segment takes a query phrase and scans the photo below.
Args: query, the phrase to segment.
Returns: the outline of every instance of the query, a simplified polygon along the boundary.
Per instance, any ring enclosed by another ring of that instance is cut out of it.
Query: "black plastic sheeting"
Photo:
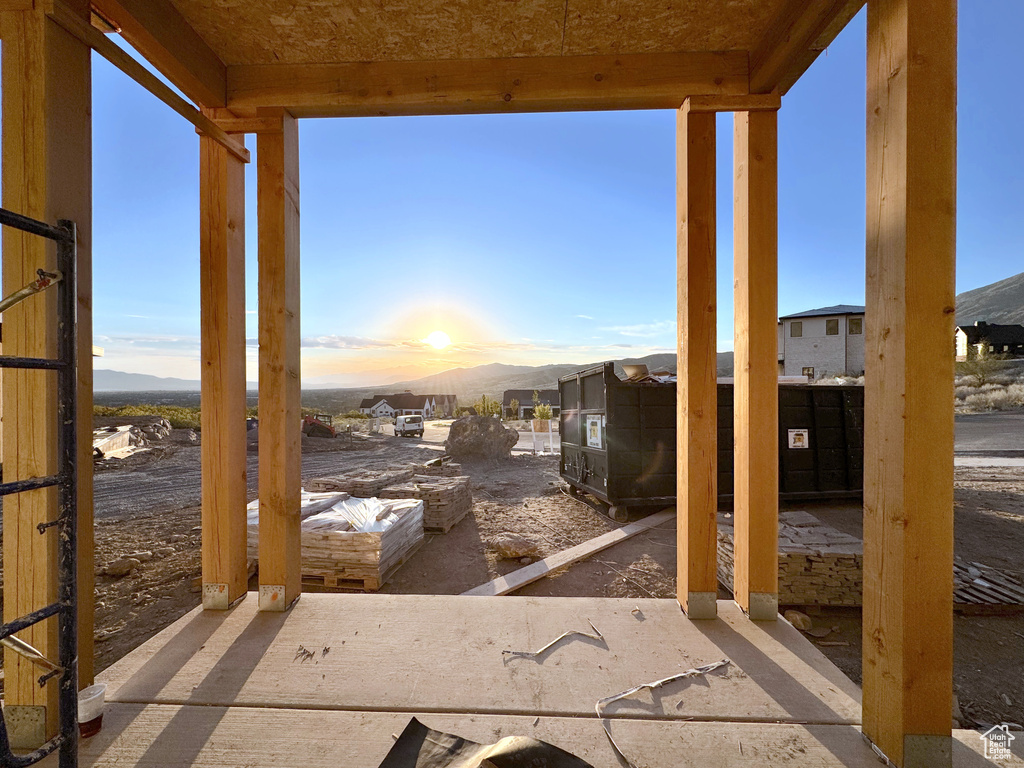
[[[494,744],[482,745],[457,736],[429,729],[413,717],[382,763],[378,768],[478,768],[482,765],[506,768],[594,768],[589,763],[553,745],[527,737],[515,736],[504,738]]]

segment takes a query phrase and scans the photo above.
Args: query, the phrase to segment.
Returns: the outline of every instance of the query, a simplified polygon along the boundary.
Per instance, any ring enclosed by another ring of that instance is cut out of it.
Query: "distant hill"
[[[118,392],[153,391],[187,391],[194,392],[200,390],[201,384],[199,380],[189,380],[171,377],[160,377],[143,374],[128,373],[110,370],[96,369],[94,373],[94,391]],[[247,382],[247,388],[256,389],[258,385],[254,382]]]
[[[1024,324],[1024,272],[1014,276],[956,295],[956,321],[958,325],[971,325],[980,320],[1000,324]]]
[[[518,366],[495,363],[468,368],[459,368],[417,379],[377,387],[338,389],[304,390],[302,396],[304,405],[334,413],[344,412],[357,408],[361,399],[379,394],[409,390],[418,394],[455,394],[462,404],[472,404],[483,394],[498,400],[506,389],[556,389],[559,377],[594,366],[604,361],[595,361],[588,363],[551,364],[540,366]],[[645,364],[652,371],[676,371],[676,354],[666,353],[637,358],[616,359],[616,371],[621,377],[623,364]],[[718,375],[730,377],[733,373],[733,352],[718,353]]]
[[[470,404],[484,394],[491,398],[500,398],[505,389],[555,389],[560,377],[594,366],[603,360],[587,363],[552,364],[540,366],[520,366],[495,363],[468,368],[458,368],[413,380],[371,387],[324,389],[305,389],[302,394],[303,405],[330,413],[341,413],[358,408],[361,399],[380,394],[409,390],[419,394],[455,394],[463,404]],[[94,388],[95,392],[146,393],[148,399],[160,392],[196,393],[200,388],[200,381],[135,374],[104,370],[96,370]],[[664,353],[638,358],[616,359],[616,371],[621,377],[623,364],[644,364],[652,371],[676,371],[676,354]],[[718,374],[725,377],[733,375],[733,352],[718,353]],[[133,398],[120,396],[106,404],[123,404]],[[253,381],[246,385],[251,391],[257,388]],[[191,397],[186,404],[195,404]]]

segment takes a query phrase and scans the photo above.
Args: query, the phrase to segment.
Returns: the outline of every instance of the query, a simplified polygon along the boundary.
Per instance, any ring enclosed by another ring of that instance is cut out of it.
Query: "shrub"
[[[168,405],[137,404],[114,407],[108,406],[94,406],[94,416],[128,417],[137,416],[160,416],[168,420],[174,429],[189,428],[197,430],[201,429],[200,416],[200,408]]]
[[[969,395],[965,398],[964,405],[971,410],[985,411],[1014,409],[1024,407],[1024,384],[1013,384],[1005,388],[995,387]]]
[[[551,406],[547,404],[539,403],[534,406],[533,416],[535,419],[548,420],[553,419],[553,411]]]

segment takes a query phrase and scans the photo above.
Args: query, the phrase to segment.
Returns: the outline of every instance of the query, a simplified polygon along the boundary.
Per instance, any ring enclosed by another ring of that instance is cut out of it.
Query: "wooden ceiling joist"
[[[223,129],[189,103],[98,30],[69,10],[58,0],[48,13],[50,18],[90,47],[196,127],[198,131],[218,142],[244,163],[250,162],[250,154],[243,143],[232,137]]]
[[[751,93],[767,93],[775,90],[784,95],[861,8],[866,0],[792,0],[783,9],[756,49],[751,52],[749,85]]]
[[[218,56],[178,12],[169,0],[92,0],[92,5],[100,15],[119,27],[124,38],[163,74],[197,104],[211,108],[224,106],[226,102],[226,67]]]
[[[402,61],[307,65],[244,65],[228,67],[228,108],[285,107],[298,117],[320,117],[481,113],[623,109],[679,108],[686,96],[697,94],[747,94],[747,53],[739,51],[672,53],[406,62]]]

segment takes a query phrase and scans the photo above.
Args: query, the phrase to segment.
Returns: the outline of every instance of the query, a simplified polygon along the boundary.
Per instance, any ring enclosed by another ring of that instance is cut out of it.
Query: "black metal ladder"
[[[0,626],[0,641],[55,615],[58,621],[58,668],[41,675],[38,682],[42,688],[53,678],[59,676],[58,706],[59,728],[57,735],[32,752],[16,755],[11,751],[5,717],[0,716],[0,767],[21,768],[35,763],[59,749],[59,768],[75,768],[77,764],[78,734],[77,701],[77,517],[77,356],[76,227],[73,221],[59,220],[56,227],[0,208],[0,224],[55,241],[57,250],[57,274],[39,271],[39,280],[18,292],[7,305],[24,300],[56,283],[58,294],[57,359],[0,356],[0,368],[56,370],[58,395],[58,470],[56,474],[0,484],[0,496],[53,487],[58,488],[58,514],[55,520],[38,524],[39,535],[47,535],[48,528],[55,528],[58,539],[58,596],[56,602]]]

